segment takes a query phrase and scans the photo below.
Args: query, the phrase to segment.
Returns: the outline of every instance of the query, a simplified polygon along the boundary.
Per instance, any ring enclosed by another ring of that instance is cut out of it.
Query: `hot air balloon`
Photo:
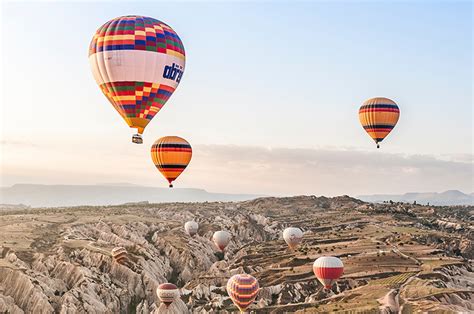
[[[198,228],[198,223],[194,221],[187,221],[184,226],[186,233],[192,237],[193,236],[196,234],[197,234]]]
[[[253,302],[256,298],[259,291],[259,284],[257,280],[253,276],[246,274],[238,274],[233,276],[228,280],[227,285],[227,292],[234,304],[238,307],[241,312],[244,312]]]
[[[129,126],[137,129],[137,133],[132,138],[132,142],[141,144],[143,141],[141,135],[148,124],[166,103],[181,81],[185,65],[185,54],[183,45],[179,37],[170,26],[158,20],[148,17],[133,15],[118,17],[107,22],[98,29],[92,39],[89,49],[89,62],[94,78],[106,97]]]
[[[317,278],[323,285],[326,289],[330,289],[334,281],[340,278],[343,273],[343,263],[339,258],[330,256],[323,256],[314,261],[313,268],[314,273]]]
[[[173,187],[172,183],[184,170],[190,162],[192,155],[192,149],[189,143],[182,138],[175,136],[166,136],[155,141],[151,148],[151,157],[156,167],[169,182],[169,188]]]
[[[121,247],[116,247],[111,250],[111,254],[114,261],[118,263],[123,265],[128,263],[129,259],[128,258],[128,254],[125,248]]]
[[[165,283],[159,285],[156,291],[158,297],[163,304],[168,308],[174,301],[180,297],[180,293],[178,288],[174,284],[170,283]]]
[[[225,231],[218,231],[213,234],[213,241],[218,248],[222,251],[224,251],[225,248],[229,243],[231,239],[231,235],[229,232]]]
[[[400,112],[396,103],[388,98],[381,97],[377,97],[366,100],[360,108],[359,111],[359,120],[363,127],[369,135],[375,142],[379,148],[379,143],[388,135],[398,122]]]
[[[303,240],[303,235],[302,231],[298,228],[297,228],[289,227],[291,228],[286,228],[283,233],[283,237],[285,241],[291,249],[293,249],[297,247],[300,242],[301,244],[302,238]]]

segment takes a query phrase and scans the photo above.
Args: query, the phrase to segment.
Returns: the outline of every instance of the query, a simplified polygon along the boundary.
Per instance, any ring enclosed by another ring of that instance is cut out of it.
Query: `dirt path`
[[[392,243],[387,239],[386,242],[386,244],[390,245],[392,247],[392,251],[398,255],[407,259],[409,259],[415,262],[418,266],[422,265],[422,262],[419,260],[400,251],[396,245]],[[384,230],[382,227],[376,224],[374,226],[379,229]]]

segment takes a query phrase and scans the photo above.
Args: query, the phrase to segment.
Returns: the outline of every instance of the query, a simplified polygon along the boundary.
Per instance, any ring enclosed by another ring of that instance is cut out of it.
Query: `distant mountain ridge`
[[[361,195],[356,197],[367,202],[380,202],[387,201],[391,200],[395,202],[405,202],[412,203],[415,201],[421,204],[425,204],[429,203],[433,205],[474,205],[474,193],[466,194],[460,191],[456,190],[450,190],[440,193],[433,192],[421,193],[406,193],[402,195],[381,194],[371,195]]]
[[[128,183],[106,183],[94,185],[51,185],[29,184],[16,184],[10,187],[0,187],[0,208],[19,207],[59,207],[89,205],[115,205],[129,203],[149,202],[154,203],[173,202],[240,201],[251,200],[266,195],[216,193],[208,192],[204,189],[188,188],[175,188],[171,189],[142,186]],[[457,190],[449,190],[441,193],[407,193],[400,195],[390,194],[361,195],[356,197],[362,201],[378,203],[385,201],[403,202],[424,204],[429,203],[433,205],[474,205],[474,193],[466,194]]]
[[[263,196],[263,195],[217,193],[208,192],[202,189],[186,188],[175,188],[171,189],[165,188],[148,187],[124,183],[109,183],[97,185],[50,185],[28,184],[16,184],[10,187],[0,187],[0,204],[7,204],[2,207],[19,204],[35,207],[55,207],[70,206],[93,205],[113,205],[146,201],[154,203],[171,202],[194,202],[217,201],[241,201],[248,200]]]

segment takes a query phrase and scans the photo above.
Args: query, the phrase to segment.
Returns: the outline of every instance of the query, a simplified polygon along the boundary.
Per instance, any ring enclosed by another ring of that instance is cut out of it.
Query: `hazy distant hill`
[[[165,202],[193,202],[216,201],[240,201],[252,199],[262,195],[234,194],[212,193],[202,189],[180,188],[172,188],[174,189],[149,187],[135,185],[122,183],[118,184],[111,183],[106,185],[47,185],[25,184],[17,184],[10,187],[6,187],[0,188],[0,204],[23,204],[35,207],[74,206],[81,205],[109,205],[147,201],[156,203]]]
[[[380,195],[362,195],[357,197],[360,199],[369,202],[381,202],[391,200],[395,202],[407,202],[411,203],[415,201],[418,203],[424,204],[428,203],[435,205],[474,205],[474,193],[466,194],[460,191],[456,190],[450,190],[440,193],[432,192],[434,193],[406,193],[402,195]]]

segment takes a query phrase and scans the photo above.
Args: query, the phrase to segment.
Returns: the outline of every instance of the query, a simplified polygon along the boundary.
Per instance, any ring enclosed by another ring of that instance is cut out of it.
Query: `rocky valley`
[[[249,273],[259,280],[261,289],[256,300],[249,310],[256,313],[323,312],[354,313],[470,312],[474,311],[473,234],[473,206],[426,206],[401,203],[368,203],[345,196],[331,198],[310,196],[263,198],[239,202],[169,203],[154,204],[140,203],[115,206],[92,206],[36,209],[11,207],[0,210],[0,313],[228,313],[237,311],[224,288],[228,278],[237,273]],[[344,274],[330,290],[324,290],[313,274],[312,265],[315,259],[324,255],[338,256],[344,263]],[[155,291],[158,285],[169,281],[180,288],[181,298],[167,309],[160,304]],[[282,238],[282,230],[289,226],[299,227],[304,233],[304,240],[296,250],[290,250]],[[220,253],[211,240],[213,233],[219,229],[231,232],[232,239],[224,254]],[[125,247],[131,262],[124,265],[114,261],[110,251],[115,247]],[[184,232],[183,223],[193,219],[199,224],[198,234],[191,238]]]

